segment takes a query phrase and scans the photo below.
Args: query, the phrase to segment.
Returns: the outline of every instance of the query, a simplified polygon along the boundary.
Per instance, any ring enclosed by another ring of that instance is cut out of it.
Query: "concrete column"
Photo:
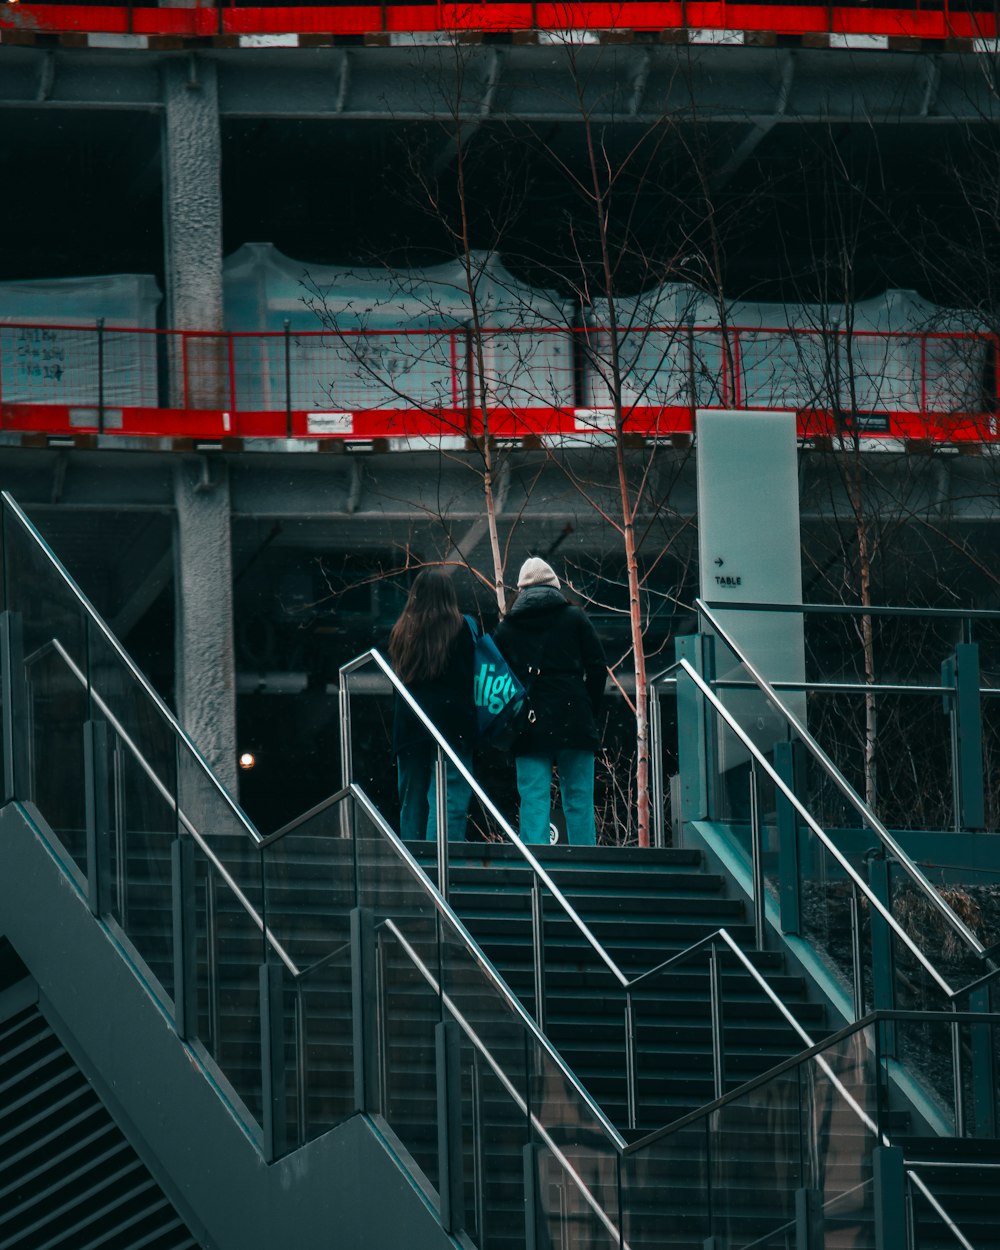
[[[175,562],[175,640],[176,699],[179,719],[222,783],[237,797],[235,667],[234,663],[230,499],[228,472],[225,461],[191,457],[175,465],[174,492],[176,515]]]
[[[170,329],[221,330],[223,325],[221,148],[216,67],[192,53],[189,57],[166,61],[161,74],[164,106],[162,138],[166,293],[167,318]],[[189,342],[183,354],[174,343],[171,374],[171,405],[213,409],[228,408],[224,343],[220,338]]]

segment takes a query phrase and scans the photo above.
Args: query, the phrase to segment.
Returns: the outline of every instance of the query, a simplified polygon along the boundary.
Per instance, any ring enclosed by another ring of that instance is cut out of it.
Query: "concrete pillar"
[[[235,671],[233,637],[232,574],[229,478],[226,462],[205,457],[180,460],[174,471],[176,588],[175,633],[176,700],[179,720],[231,795],[237,797]]]
[[[170,329],[221,330],[223,325],[221,148],[216,67],[192,53],[189,57],[165,61],[161,74],[164,106],[162,138],[166,295],[167,318]],[[171,405],[213,409],[228,408],[228,373],[222,339],[190,340],[184,353],[177,342],[172,345]]]

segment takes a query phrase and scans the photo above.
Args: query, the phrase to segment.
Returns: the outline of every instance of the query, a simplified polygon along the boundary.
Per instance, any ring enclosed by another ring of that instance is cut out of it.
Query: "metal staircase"
[[[152,1250],[197,1250],[197,1242],[35,1004],[12,1007],[13,998],[30,999],[28,981],[20,981],[7,1001],[12,1013],[0,1022],[0,1087],[3,1109],[0,1115],[0,1243],[8,1250],[41,1250],[45,1247],[71,1246],[78,1250],[100,1246],[112,1250],[130,1250],[141,1245]]]
[[[334,797],[275,834],[263,838],[234,805],[15,504],[3,498],[3,600],[0,635],[5,809],[0,814],[0,921],[8,941],[38,984],[41,1017],[59,1021],[118,1121],[203,1247],[329,1246],[335,1233],[345,1244],[599,1249],[686,1246],[968,1246],[934,1188],[957,1157],[906,1158],[895,1137],[934,1140],[936,1103],[915,1060],[940,1053],[972,1057],[951,1088],[975,1107],[996,1042],[995,1019],[986,1013],[868,1012],[838,1032],[816,986],[762,930],[760,897],[728,897],[723,874],[702,874],[692,852],[532,853],[478,786],[476,798],[502,845],[406,847],[352,778],[351,690],[372,677],[390,691],[396,679],[376,652],[341,672],[345,785]],[[873,914],[936,984],[944,977],[866,885]],[[917,1216],[921,1202],[938,1223],[933,1236]]]

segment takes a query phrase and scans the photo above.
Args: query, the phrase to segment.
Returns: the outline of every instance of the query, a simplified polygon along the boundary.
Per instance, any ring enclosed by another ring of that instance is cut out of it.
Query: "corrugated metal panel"
[[[159,1250],[197,1250],[198,1245],[83,1075],[36,1007],[27,1007],[0,1025],[0,1244],[7,1250]]]

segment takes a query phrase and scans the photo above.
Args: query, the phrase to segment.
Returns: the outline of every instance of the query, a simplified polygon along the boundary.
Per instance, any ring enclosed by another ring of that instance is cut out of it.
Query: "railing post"
[[[714,805],[712,799],[715,784],[714,765],[714,731],[706,702],[687,674],[680,670],[677,675],[676,691],[678,734],[678,763],[681,793],[681,817],[684,822],[709,818]],[[714,640],[710,635],[697,634],[676,638],[676,659],[687,659],[698,674],[709,684],[714,680]]]
[[[218,971],[218,925],[214,868],[209,866],[205,878],[205,898],[207,1015],[208,1034],[213,1052],[217,1054],[221,1042],[220,1019],[220,1001]]]
[[[97,341],[98,400],[98,432],[104,433],[105,398],[104,375],[104,334],[105,320],[102,316],[96,319]]]
[[[379,1113],[382,1109],[382,1091],[380,1078],[382,1028],[380,1018],[379,973],[377,962],[375,937],[371,913],[355,906],[350,916],[352,1027],[354,1066],[354,1106],[356,1111]]]
[[[3,737],[4,801],[29,797],[25,772],[28,725],[27,692],[23,659],[23,622],[20,614],[5,610],[0,616],[0,678],[3,696]]]
[[[483,1135],[483,1110],[484,1100],[480,1051],[476,1048],[473,1053],[472,1088],[471,1092],[472,1110],[472,1144],[475,1233],[474,1242],[481,1247],[487,1244],[485,1184],[486,1184],[486,1168]]]
[[[721,1098],[725,1092],[724,1022],[723,1013],[723,996],[721,970],[717,946],[713,943],[710,949],[709,960],[710,1018],[712,1049],[714,1094],[716,1099]]]
[[[264,1154],[267,1161],[271,1162],[283,1155],[287,1147],[286,1074],[284,1037],[284,967],[266,957],[259,971],[260,995],[261,1053]]]
[[[981,1138],[994,1138],[997,1134],[996,1095],[996,1071],[993,1027],[989,1024],[972,1024],[970,1028],[970,1050],[972,1114],[974,1136]],[[969,1011],[989,1013],[990,1009],[990,995],[988,987],[983,987],[969,994]]]
[[[965,1066],[963,1054],[960,1024],[953,1019],[949,1027],[951,1042],[952,1087],[954,1103],[954,1137],[963,1138],[966,1134],[966,1120],[964,1096],[965,1082]],[[957,1004],[953,1001],[953,1010],[957,1010]]]
[[[341,769],[341,787],[346,790],[352,783],[353,766],[350,691],[351,674],[342,671],[340,678],[338,696]],[[345,803],[341,804],[340,835],[344,839],[352,837],[352,829],[350,821],[351,805]],[[357,902],[357,847],[355,838],[355,881]]]
[[[871,908],[869,912],[872,970],[873,1010],[893,1010],[895,1006],[895,971],[892,933],[887,923],[875,909]],[[890,862],[884,854],[871,854],[867,857],[868,883],[878,901],[891,913],[891,885]],[[896,1028],[894,1020],[887,1020],[884,1025],[883,1052],[887,1058],[896,1058]]]
[[[823,1250],[824,1244],[823,1211],[823,1195],[821,1191],[807,1188],[800,1188],[795,1191],[795,1250]]]
[[[544,901],[539,877],[534,873],[533,878],[531,900],[533,978],[536,1024],[543,1034],[546,1030],[545,962],[544,955]]]
[[[906,1250],[906,1216],[904,1159],[901,1148],[889,1146],[876,1146],[873,1151],[873,1177],[875,1220],[875,1240],[876,1250]]]
[[[183,1040],[191,1040],[197,1033],[196,932],[194,842],[188,835],[177,835],[171,845],[173,970],[174,968],[174,1023],[177,1034]]]
[[[950,714],[955,830],[984,828],[985,820],[979,651],[976,643],[958,643],[953,655],[942,663],[942,685],[951,687],[951,692],[945,696],[945,711]]]
[[[286,426],[286,438],[291,439],[293,434],[292,425],[291,378],[290,327],[290,320],[286,318],[283,323],[284,339],[285,392]]]
[[[294,1015],[296,1106],[296,1145],[302,1146],[307,1141],[308,1123],[307,1099],[309,1086],[308,1059],[307,1017],[303,996],[302,979],[295,979]]]
[[[524,1215],[525,1225],[524,1250],[540,1250],[548,1244],[545,1227],[545,1214],[541,1202],[539,1165],[540,1147],[530,1140],[524,1146],[522,1151],[524,1198]]]
[[[763,951],[766,925],[765,899],[765,886],[763,862],[763,833],[761,820],[758,767],[756,758],[750,757],[749,794],[751,845],[751,868],[755,938],[755,948]]]
[[[860,1020],[865,1012],[865,1003],[863,957],[861,937],[861,911],[858,886],[852,880],[850,898],[850,915],[852,962],[852,988],[854,1007],[854,1021]]]
[[[110,899],[109,808],[108,726],[105,721],[88,720],[83,724],[84,744],[86,844],[87,858],[87,883],[88,905],[93,915],[100,916],[109,910]]]
[[[455,1021],[439,1021],[435,1027],[436,1077],[440,1217],[445,1233],[457,1233],[462,1229],[464,1221],[464,1189],[461,1106],[460,1034]]]
[[[801,831],[797,814],[791,803],[776,786],[775,790],[779,867],[779,923],[783,934],[798,935],[801,931],[801,880],[803,864]],[[801,743],[784,741],[774,745],[774,767],[778,775],[795,794],[801,793],[799,782],[803,764]]]
[[[436,842],[438,881],[438,889],[443,898],[447,901],[449,897],[449,840],[447,790],[447,761],[443,750],[439,745],[436,752],[435,771],[435,810],[437,838]]]
[[[234,433],[238,432],[239,427],[235,417],[238,411],[238,403],[235,354],[233,333],[229,332],[226,337],[228,394],[228,406],[232,423],[232,428]]]
[[[627,1122],[630,1129],[637,1128],[637,1088],[635,1038],[635,1021],[634,1000],[631,990],[626,990],[625,1020],[626,1093],[627,1097]]]
[[[658,848],[665,847],[667,843],[665,831],[665,808],[666,798],[664,789],[662,723],[660,700],[660,691],[654,681],[649,685],[648,710],[650,765],[650,783],[653,829],[653,845]]]

